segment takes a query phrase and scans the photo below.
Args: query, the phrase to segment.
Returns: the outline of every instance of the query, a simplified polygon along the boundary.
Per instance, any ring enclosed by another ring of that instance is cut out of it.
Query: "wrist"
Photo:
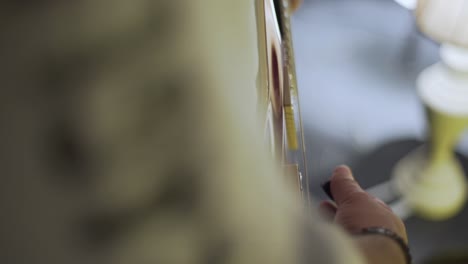
[[[366,235],[364,236],[360,235],[353,237],[355,243],[369,264],[379,263],[382,264],[407,264],[405,253],[396,242],[389,238],[385,236],[379,235]]]

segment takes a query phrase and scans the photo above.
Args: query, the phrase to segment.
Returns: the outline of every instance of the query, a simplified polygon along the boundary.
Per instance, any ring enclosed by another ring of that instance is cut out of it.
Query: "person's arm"
[[[406,260],[402,250],[395,242],[390,239],[383,236],[377,235],[373,235],[371,236],[364,236],[356,237],[353,239],[358,248],[367,261],[368,263],[389,264],[405,264]]]
[[[364,228],[379,227],[384,228],[393,232],[400,237],[407,243],[407,236],[405,227],[401,219],[397,217],[385,203],[365,192],[354,179],[349,168],[345,166],[340,166],[335,170],[331,180],[331,192],[335,202],[328,201],[322,202],[320,209],[328,214],[332,221],[345,229],[348,233],[352,235],[352,239],[359,250],[366,259],[368,263],[390,264],[406,264],[405,254],[399,244],[391,238],[379,234],[365,235],[358,235]]]

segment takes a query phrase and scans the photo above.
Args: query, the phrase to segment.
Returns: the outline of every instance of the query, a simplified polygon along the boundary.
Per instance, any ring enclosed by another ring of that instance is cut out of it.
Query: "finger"
[[[319,210],[324,217],[328,220],[333,221],[335,217],[337,210],[337,208],[334,202],[328,200],[326,201],[322,201],[319,206]]]
[[[345,166],[338,166],[335,170],[331,179],[331,191],[336,202],[338,206],[345,202],[355,193],[364,192],[360,186],[355,180],[349,167]]]

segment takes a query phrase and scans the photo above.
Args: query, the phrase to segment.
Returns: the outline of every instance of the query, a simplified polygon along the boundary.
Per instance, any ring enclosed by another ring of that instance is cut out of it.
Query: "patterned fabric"
[[[107,263],[111,264],[158,263],[361,263],[340,231],[304,217],[300,204],[282,183],[278,170],[264,150],[260,125],[255,114],[255,97],[245,96],[255,90],[257,59],[254,5],[252,1],[230,1],[78,0],[74,1],[4,1],[0,3],[1,48],[0,131],[1,205],[2,210],[0,263]]]

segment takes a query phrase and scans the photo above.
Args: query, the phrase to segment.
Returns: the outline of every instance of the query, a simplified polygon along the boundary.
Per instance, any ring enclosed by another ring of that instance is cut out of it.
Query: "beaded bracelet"
[[[362,229],[359,235],[379,235],[384,236],[391,239],[397,243],[402,250],[405,256],[406,262],[407,264],[411,264],[412,262],[412,258],[410,252],[410,250],[404,239],[394,232],[388,229],[380,227],[372,227],[370,228],[366,228]]]

